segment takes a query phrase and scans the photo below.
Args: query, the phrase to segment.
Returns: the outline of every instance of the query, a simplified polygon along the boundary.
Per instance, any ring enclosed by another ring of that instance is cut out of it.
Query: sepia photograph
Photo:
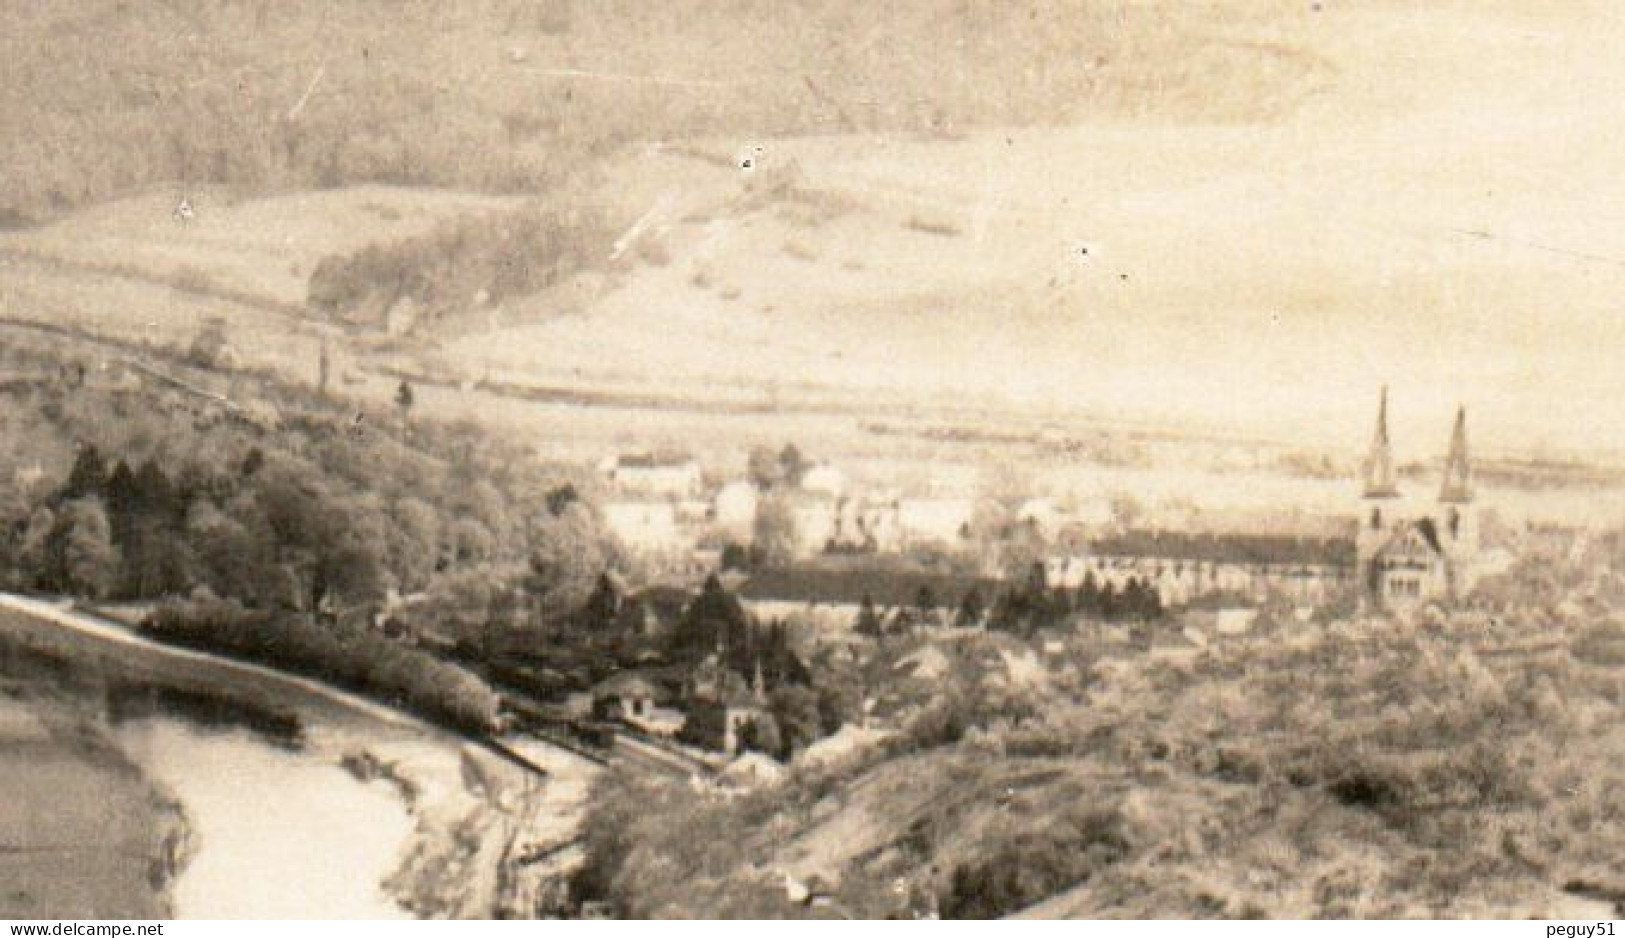
[[[0,917],[79,936],[95,920],[895,920],[1525,920],[1518,934],[1612,938],[1625,898],[1625,4],[1588,0],[0,0]]]

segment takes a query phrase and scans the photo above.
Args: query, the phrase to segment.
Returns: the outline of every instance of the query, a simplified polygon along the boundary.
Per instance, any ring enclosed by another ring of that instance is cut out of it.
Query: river
[[[75,850],[110,838],[179,872],[159,893],[124,859],[109,873],[78,854],[28,852],[0,867],[0,880],[26,873],[34,878],[0,897],[0,908],[77,918],[104,907],[142,918],[167,901],[176,917],[195,919],[344,919],[524,917],[545,913],[563,873],[546,863],[514,866],[508,856],[548,852],[572,839],[599,767],[547,744],[508,741],[545,769],[545,779],[467,741],[369,701],[276,670],[155,643],[121,626],[40,600],[0,593],[0,689],[20,698],[0,744],[0,840],[61,846],[65,820],[81,819]],[[176,802],[187,832],[184,862],[175,863],[167,827],[178,827]],[[77,862],[81,876],[65,878],[56,868]],[[154,785],[130,784],[131,764]],[[16,715],[50,713],[50,721]]]
[[[182,919],[398,919],[410,917],[379,886],[394,869],[414,822],[396,788],[383,779],[364,782],[332,761],[310,752],[282,747],[244,728],[205,728],[169,717],[145,717],[120,724],[114,735],[129,757],[181,801],[191,830],[193,854],[173,887],[174,914]]]

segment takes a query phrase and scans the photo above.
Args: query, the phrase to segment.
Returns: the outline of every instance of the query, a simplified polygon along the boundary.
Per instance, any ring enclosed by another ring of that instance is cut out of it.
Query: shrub
[[[391,702],[434,721],[479,733],[494,730],[500,700],[482,680],[459,667],[359,627],[339,623],[319,624],[303,616],[247,610],[233,601],[203,598],[193,601],[167,603],[157,608],[141,627],[146,634],[162,640],[271,665]]]
[[[1005,916],[1088,880],[1096,871],[1122,858],[1129,848],[1121,817],[1116,811],[1085,810],[1064,816],[1042,829],[1024,831],[1009,841],[954,869],[940,912],[945,918],[988,919]]]
[[[548,210],[527,206],[496,216],[449,221],[420,236],[389,244],[372,244],[352,254],[327,256],[318,265],[309,280],[307,300],[310,307],[334,316],[375,320],[399,300],[410,299],[430,320],[471,307],[479,294],[491,302],[533,294],[589,266],[587,258],[605,255],[610,237],[603,219],[585,213]]]

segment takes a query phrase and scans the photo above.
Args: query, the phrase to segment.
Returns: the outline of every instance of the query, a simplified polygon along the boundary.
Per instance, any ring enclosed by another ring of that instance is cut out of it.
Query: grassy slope
[[[29,129],[6,137],[0,214],[37,219],[109,197],[124,200],[3,246],[79,266],[69,270],[5,259],[6,313],[86,322],[125,334],[175,334],[214,312],[251,329],[259,300],[289,311],[305,298],[301,283],[320,256],[353,250],[358,239],[396,241],[415,223],[390,224],[365,210],[376,194],[237,203],[236,193],[377,181],[559,193],[566,176],[571,198],[610,203],[628,220],[646,212],[648,199],[696,179],[693,169],[596,159],[636,142],[713,135],[737,142],[788,134],[870,131],[956,132],[963,127],[1098,119],[1246,121],[1281,113],[1312,88],[1324,69],[1280,39],[1303,17],[1289,5],[1234,4],[1212,9],[1101,0],[1036,0],[997,15],[912,1],[875,10],[831,0],[764,20],[697,1],[665,6],[495,0],[448,9],[429,3],[282,4],[182,2],[131,7],[107,0],[65,7],[9,3],[0,48],[10,72],[0,95],[0,126]],[[765,276],[800,279],[730,231],[703,235],[761,273],[735,289],[753,303]],[[578,368],[574,334],[523,346],[544,373]],[[427,193],[417,203],[390,203],[405,215],[479,210],[473,199]],[[671,286],[655,275],[601,311],[608,317],[662,295]],[[541,314],[569,313],[596,298],[568,288],[540,298]],[[795,323],[813,347],[797,374],[829,362],[822,331]],[[201,214],[192,226],[172,226],[168,211],[182,195],[191,195]],[[862,290],[875,305],[893,298],[869,279],[847,277],[843,296]],[[621,371],[645,368],[649,361],[610,342],[600,359],[626,359]],[[849,243],[885,234],[885,220],[838,231]],[[690,342],[695,360],[673,370],[692,375],[718,364]],[[929,257],[928,239],[900,246],[897,256]],[[729,198],[733,180],[725,173],[705,190]],[[505,321],[500,317],[462,324],[476,331]],[[763,331],[753,317],[737,317],[748,332]],[[783,237],[770,227],[768,247],[775,252]],[[604,341],[602,323],[586,339]]]
[[[590,4],[576,0],[491,0],[450,6],[420,0],[328,4],[196,0],[134,5],[104,0],[61,6],[7,0],[0,54],[9,71],[0,93],[0,126],[29,130],[6,135],[0,216],[35,217],[158,182],[303,185],[361,181],[427,182],[485,188],[530,187],[571,174],[585,157],[633,140],[712,132],[757,133],[958,127],[975,123],[1052,122],[1115,114],[1234,119],[1276,112],[1300,97],[1317,64],[1274,42],[1273,19],[1296,5],[1132,3],[1115,0],[1032,0],[993,12],[914,0],[877,9],[847,0],[826,0],[763,17],[746,7],[685,0],[655,9],[629,0]]]
[[[1618,727],[1620,657],[1597,651],[1622,634],[1614,625],[1560,629],[1556,651],[1506,654],[1483,649],[1550,644],[1551,627],[1404,633],[1389,624],[1298,630],[1185,663],[1145,657],[1053,659],[1045,677],[979,713],[964,741],[876,760],[855,771],[802,775],[785,787],[733,800],[667,791],[608,796],[599,818],[618,818],[630,845],[616,895],[638,914],[798,915],[779,885],[779,869],[824,880],[855,915],[878,916],[902,911],[906,895],[948,897],[958,869],[989,865],[988,889],[1005,893],[1000,911],[1048,917],[1607,917],[1607,907],[1562,890],[1572,880],[1618,885],[1610,867],[1625,835],[1617,805],[1625,740]],[[1012,688],[1016,670],[994,666],[974,681]],[[660,797],[678,822],[632,812]],[[729,833],[693,842],[695,827]]]
[[[478,217],[516,204],[517,200],[444,191],[368,186],[338,191],[318,191],[265,199],[239,198],[220,188],[187,193],[195,215],[184,223],[173,217],[177,196],[162,191],[112,202],[72,214],[50,226],[30,233],[0,233],[0,248],[76,267],[128,272],[132,280],[148,280],[196,294],[220,294],[297,308],[305,303],[308,277],[319,261],[330,254],[353,252],[373,242],[389,242],[422,234],[448,218]]]

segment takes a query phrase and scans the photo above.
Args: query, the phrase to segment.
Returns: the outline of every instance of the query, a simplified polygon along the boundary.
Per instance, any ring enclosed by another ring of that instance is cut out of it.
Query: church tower
[[[1459,407],[1457,413],[1446,459],[1438,501],[1440,508],[1440,533],[1447,551],[1455,562],[1459,563],[1476,553],[1479,545],[1478,527],[1473,509],[1474,493],[1467,443],[1465,407]]]
[[[1442,504],[1457,505],[1470,504],[1473,499],[1472,483],[1467,444],[1465,407],[1459,407],[1450,442],[1439,499]]]
[[[1367,500],[1381,500],[1397,498],[1399,493],[1395,481],[1388,429],[1387,412],[1387,387],[1383,385],[1380,395],[1376,427],[1369,454],[1363,466],[1363,498]]]
[[[1386,545],[1400,521],[1396,508],[1400,493],[1395,479],[1387,418],[1387,387],[1383,386],[1380,394],[1376,425],[1370,449],[1361,471],[1361,512],[1356,540],[1357,575],[1362,598],[1372,596],[1377,587],[1377,572],[1372,562],[1379,550]]]

